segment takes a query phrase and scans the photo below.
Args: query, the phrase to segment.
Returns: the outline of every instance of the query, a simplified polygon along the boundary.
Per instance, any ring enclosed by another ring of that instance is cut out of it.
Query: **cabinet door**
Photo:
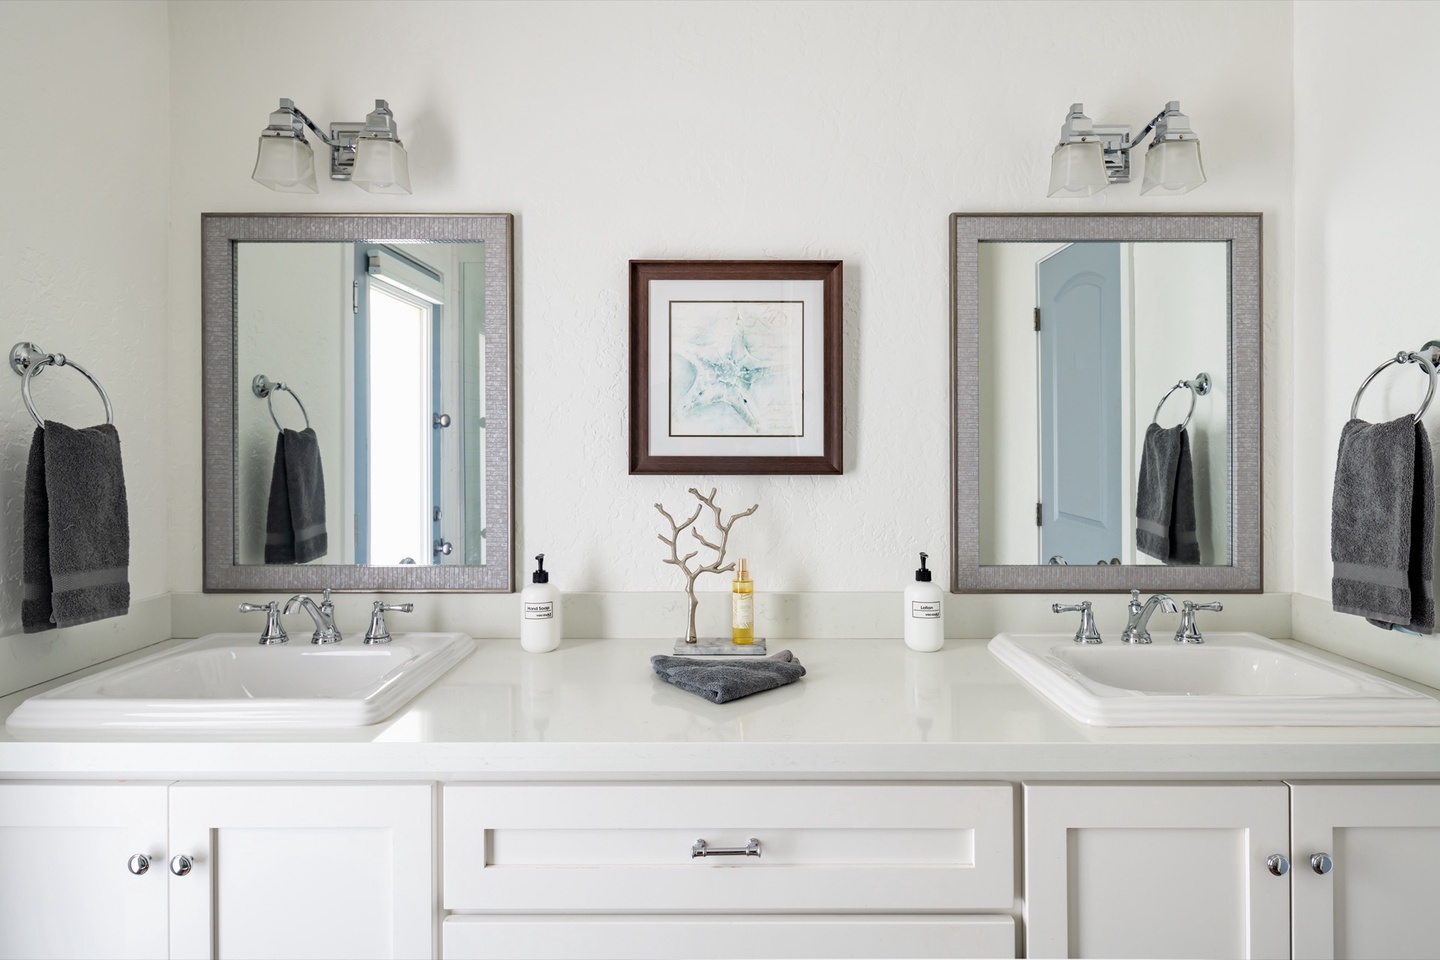
[[[1402,784],[1292,784],[1293,930],[1295,957],[1301,960],[1328,958],[1432,958],[1440,954],[1440,913],[1436,895],[1440,888],[1440,783]],[[1332,867],[1322,875],[1310,861],[1317,853],[1329,856]]]
[[[1289,851],[1288,791],[1285,785],[1039,785],[1025,784],[1025,914],[1029,957],[1280,958],[1289,957],[1289,876],[1272,876],[1266,858]]]
[[[187,876],[170,875],[170,954],[172,958],[351,958],[429,957],[433,954],[436,899],[434,885],[433,787],[428,784],[394,785],[176,784],[170,792],[170,856],[186,855],[193,865]]]
[[[166,785],[129,784],[65,784],[13,783],[0,785],[0,958],[114,957],[163,958],[167,950],[166,825]],[[138,853],[151,862],[141,875],[132,873],[128,861]]]

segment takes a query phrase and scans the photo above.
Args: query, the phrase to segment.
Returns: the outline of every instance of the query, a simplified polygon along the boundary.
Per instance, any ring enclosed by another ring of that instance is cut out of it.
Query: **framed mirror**
[[[512,220],[511,215],[312,215],[205,213],[202,220],[205,591],[315,591],[509,591],[513,590],[511,416]]]
[[[952,591],[961,592],[1184,590],[1219,592],[1261,591],[1261,215],[1043,215],[954,214],[952,218]]]

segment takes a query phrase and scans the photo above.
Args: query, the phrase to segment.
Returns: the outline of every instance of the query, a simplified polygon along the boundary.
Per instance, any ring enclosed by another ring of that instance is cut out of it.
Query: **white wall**
[[[167,460],[168,357],[167,284],[170,77],[167,8],[163,3],[0,2],[0,87],[7,96],[7,132],[0,140],[0,330],[0,351],[23,339],[68,355],[94,373],[110,395],[121,440],[130,512],[132,611],[169,590],[167,500],[173,484],[195,484],[195,475],[172,476]],[[21,540],[25,463],[34,428],[8,366],[0,370],[0,569],[0,693],[115,655],[115,636],[129,629],[135,617],[29,636],[20,634]],[[42,416],[82,427],[104,419],[100,399],[76,372],[51,368],[33,381],[33,394]]]
[[[199,219],[202,211],[506,211],[516,213],[517,557],[544,551],[563,590],[674,590],[674,572],[659,563],[657,499],[678,507],[689,485],[717,486],[724,505],[762,504],[736,531],[735,546],[751,559],[761,590],[897,589],[909,578],[917,549],[948,557],[948,214],[955,211],[1261,211],[1266,215],[1267,589],[1289,589],[1289,418],[1289,234],[1291,155],[1291,6],[1280,2],[1088,3],[1081,17],[1072,3],[303,3],[173,3],[171,96],[176,128],[205,117],[207,135],[175,137],[171,202],[171,588],[201,589]],[[627,259],[756,257],[843,259],[846,263],[845,476],[820,478],[627,477],[626,471]],[[1141,199],[1135,184],[1075,202],[1045,199],[1048,158],[1066,107],[1083,99],[1096,119],[1142,123],[1170,98],[1180,98],[1203,136],[1209,185],[1183,198]],[[361,118],[375,96],[389,98],[411,156],[414,197],[374,196],[322,180],[319,196],[272,193],[248,180],[256,136],[281,95],[322,120]]]
[[[1295,7],[1296,177],[1295,363],[1295,429],[1294,470],[1289,479],[1295,512],[1294,543],[1296,592],[1328,602],[1330,595],[1330,501],[1339,435],[1360,382],[1385,359],[1440,337],[1440,318],[1434,286],[1440,196],[1433,158],[1440,153],[1440,130],[1433,121],[1440,66],[1435,51],[1440,32],[1440,5],[1376,2],[1301,2]],[[1346,654],[1423,672],[1440,683],[1440,641],[1410,639],[1364,627]],[[1426,384],[1422,373],[1412,366],[1390,369],[1368,389],[1358,416],[1373,421],[1392,419],[1417,408]],[[1322,618],[1315,640],[1344,633],[1356,618]],[[1440,405],[1436,403],[1423,420],[1432,439],[1440,435]]]

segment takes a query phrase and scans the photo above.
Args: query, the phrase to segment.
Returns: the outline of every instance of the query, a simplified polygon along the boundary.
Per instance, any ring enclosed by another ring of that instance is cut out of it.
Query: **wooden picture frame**
[[[843,397],[843,261],[711,261],[631,260],[630,265],[630,388],[629,474],[842,474]]]

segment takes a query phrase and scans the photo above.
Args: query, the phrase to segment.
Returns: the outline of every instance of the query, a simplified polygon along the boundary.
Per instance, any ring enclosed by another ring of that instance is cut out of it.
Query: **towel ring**
[[[113,424],[113,408],[108,395],[96,378],[83,367],[61,353],[47,354],[35,344],[21,342],[12,347],[10,364],[15,373],[22,377],[22,397],[27,410],[39,427],[44,429],[44,421],[37,411],[30,393],[30,380],[47,365],[72,368],[83,375],[96,388],[104,405],[107,424]]]
[[[1182,380],[1178,382],[1166,393],[1158,405],[1152,418],[1152,422],[1158,424],[1159,413],[1170,396],[1177,390],[1185,388],[1190,390],[1190,406],[1185,418],[1179,426],[1182,430],[1188,426],[1194,414],[1198,397],[1208,395],[1212,386],[1212,381],[1208,373],[1202,372],[1193,380]]]
[[[1435,393],[1437,377],[1436,367],[1424,356],[1415,352],[1400,351],[1394,358],[1386,361],[1376,368],[1362,383],[1353,400],[1349,419],[1357,419],[1358,405],[1365,390],[1376,377],[1389,366],[1415,362],[1428,374],[1429,382],[1426,394],[1418,410],[1412,417],[1417,421],[1425,413]]]
[[[305,419],[305,430],[310,428],[308,413],[297,395],[285,383],[277,381],[270,381],[264,374],[257,374],[252,383],[252,391],[257,397],[266,399],[270,415],[278,430],[283,432],[284,428],[280,424],[273,408],[273,396],[276,391],[285,391],[293,398],[300,409]]]

